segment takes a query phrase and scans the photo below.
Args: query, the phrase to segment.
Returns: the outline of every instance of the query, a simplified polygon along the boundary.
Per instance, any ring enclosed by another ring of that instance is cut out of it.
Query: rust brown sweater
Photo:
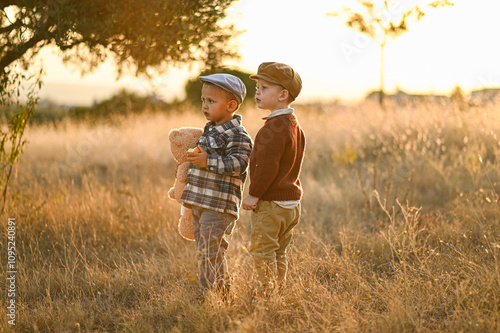
[[[253,149],[250,156],[250,183],[249,194],[262,200],[273,201],[278,201],[301,200],[303,192],[299,178],[305,149],[305,136],[296,116],[293,114],[280,115],[267,119],[264,125],[256,135]]]

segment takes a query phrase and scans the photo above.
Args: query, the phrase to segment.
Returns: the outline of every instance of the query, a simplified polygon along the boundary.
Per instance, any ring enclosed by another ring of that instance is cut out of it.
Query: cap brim
[[[221,84],[221,83],[216,80],[214,80],[208,77],[199,77],[199,80],[203,83],[210,83],[215,85],[227,91],[230,91],[227,88],[222,85]]]
[[[278,85],[282,85],[281,83],[276,80],[273,79],[265,75],[261,74],[257,74],[255,75],[251,75],[250,78],[251,79],[255,80],[262,79],[271,83],[277,84]]]

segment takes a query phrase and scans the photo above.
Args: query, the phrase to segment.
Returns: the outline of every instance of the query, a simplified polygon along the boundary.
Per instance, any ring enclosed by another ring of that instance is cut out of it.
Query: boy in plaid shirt
[[[230,235],[239,216],[239,211],[244,184],[246,179],[249,157],[253,144],[251,138],[242,125],[242,116],[234,114],[246,95],[246,89],[242,81],[237,77],[227,74],[215,74],[198,78],[203,82],[202,95],[202,111],[209,122],[205,125],[204,132],[198,141],[198,152],[188,153],[188,161],[192,163],[189,168],[186,185],[181,200],[185,206],[191,207],[193,216],[194,235],[197,247],[197,255],[200,267],[200,281],[204,291],[213,287],[226,298],[229,292],[231,283],[225,256],[228,245],[225,235]]]

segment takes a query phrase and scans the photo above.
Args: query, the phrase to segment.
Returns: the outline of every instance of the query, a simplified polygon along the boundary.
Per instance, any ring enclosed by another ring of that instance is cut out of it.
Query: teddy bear
[[[174,171],[175,173],[175,179],[174,186],[170,188],[168,195],[171,199],[175,199],[179,202],[186,184],[187,175],[190,162],[187,161],[187,151],[196,147],[198,139],[203,133],[203,129],[191,127],[183,127],[176,129],[172,129],[169,134],[169,140],[172,154],[177,163]],[[183,238],[193,241],[194,239],[191,209],[183,206],[181,208],[181,216],[178,225],[178,231]]]

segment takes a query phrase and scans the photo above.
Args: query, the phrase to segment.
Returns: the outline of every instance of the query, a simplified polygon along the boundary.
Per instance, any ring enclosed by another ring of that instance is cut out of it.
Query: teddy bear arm
[[[176,180],[174,184],[174,195],[176,200],[181,204],[180,199],[182,196],[186,183],[181,182],[178,180]]]
[[[177,180],[181,182],[186,183],[188,171],[190,164],[189,162],[185,162],[185,163],[180,164],[177,169],[176,176]]]

